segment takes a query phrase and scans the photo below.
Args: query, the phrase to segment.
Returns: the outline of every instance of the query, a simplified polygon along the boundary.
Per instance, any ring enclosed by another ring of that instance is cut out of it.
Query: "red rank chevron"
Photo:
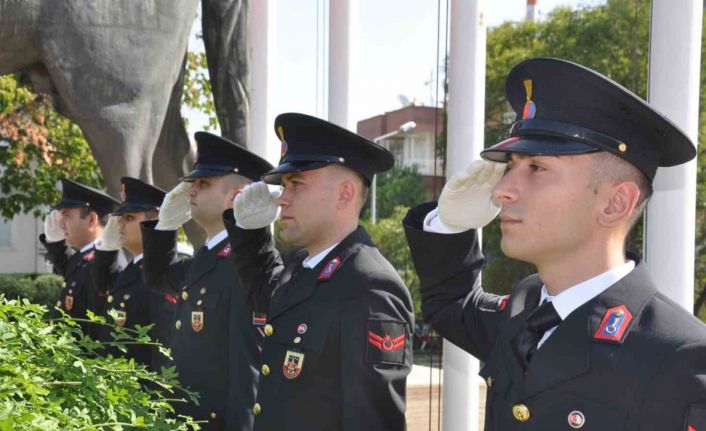
[[[389,334],[385,334],[385,338],[369,330],[368,334],[369,338],[368,339],[369,343],[376,347],[380,350],[386,352],[390,352],[400,350],[404,348],[405,344],[405,333],[393,339],[391,337]]]

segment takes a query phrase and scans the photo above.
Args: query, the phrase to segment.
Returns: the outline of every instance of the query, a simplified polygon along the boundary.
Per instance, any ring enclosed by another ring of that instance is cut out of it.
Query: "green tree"
[[[40,206],[58,202],[60,193],[56,186],[57,181],[64,176],[100,188],[103,183],[102,175],[86,141],[79,127],[56,112],[49,96],[34,94],[21,80],[21,74],[15,75],[0,76],[0,140],[3,144],[0,153],[0,217],[11,218],[16,214],[32,212],[36,216],[40,215]]]
[[[182,107],[189,108],[204,115],[208,118],[208,123],[205,128],[207,130],[215,130],[218,126],[218,122],[215,111],[215,105],[213,97],[206,55],[203,51],[187,52],[182,99]],[[188,127],[187,118],[184,118],[185,123]],[[197,38],[202,39],[202,35],[198,34]]]
[[[706,44],[706,31],[702,35],[702,52],[700,78],[700,104],[698,136],[699,144],[698,148],[696,216],[695,245],[696,256],[695,261],[695,297],[694,312],[701,320],[706,320],[706,280],[706,146],[706,59],[703,54],[703,48]],[[706,25],[706,13],[702,22]]]
[[[381,219],[392,217],[398,206],[412,207],[425,201],[425,191],[421,176],[415,167],[410,168],[404,167],[395,167],[390,170],[377,176],[376,204],[377,218]],[[370,191],[362,217],[366,219],[370,217],[370,207],[372,200],[372,190]]]

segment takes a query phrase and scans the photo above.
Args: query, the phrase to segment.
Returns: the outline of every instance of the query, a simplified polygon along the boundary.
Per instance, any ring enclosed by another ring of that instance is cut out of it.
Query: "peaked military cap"
[[[684,163],[694,158],[696,153],[694,144],[679,128],[635,94],[608,78],[590,69],[568,61],[552,58],[538,58],[525,61],[514,67],[506,79],[506,96],[517,116],[510,132],[510,138],[482,151],[481,156],[486,160],[506,162],[512,153],[540,155],[563,155],[588,153],[598,151],[607,151],[620,157],[637,167],[652,182],[658,167],[667,167]]]
[[[394,157],[387,149],[348,130],[321,119],[304,114],[294,113],[286,113],[278,116],[275,120],[275,130],[281,142],[281,157],[279,165],[274,169],[264,174],[263,180],[272,184],[279,184],[281,175],[285,173],[299,172],[320,168],[334,164],[345,166],[359,173],[370,183],[376,173],[383,172],[391,168],[394,163]]]
[[[102,191],[68,179],[61,179],[62,197],[61,201],[55,206],[55,209],[72,208],[88,208],[94,211],[101,217],[111,212],[120,202]]]
[[[125,213],[138,212],[142,212],[152,210],[158,210],[161,205],[165,195],[165,191],[155,186],[149,184],[139,179],[130,177],[121,177],[121,184],[122,188],[121,195],[122,203],[113,213],[113,215],[120,215]]]
[[[197,161],[193,170],[185,175],[181,181],[192,181],[198,178],[218,177],[233,173],[247,177],[254,181],[258,181],[262,175],[273,167],[270,163],[255,154],[227,139],[207,132],[198,132],[194,135],[197,142]]]

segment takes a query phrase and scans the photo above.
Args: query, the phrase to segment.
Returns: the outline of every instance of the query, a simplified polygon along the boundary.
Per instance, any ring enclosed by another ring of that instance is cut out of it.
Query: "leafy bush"
[[[421,175],[417,172],[416,168],[399,167],[395,167],[383,174],[379,174],[377,180],[376,214],[378,219],[389,218],[394,217],[397,206],[412,207],[422,203],[426,200],[424,187]],[[370,218],[370,207],[372,199],[372,190],[371,188],[362,216],[363,220]]]
[[[31,303],[53,307],[59,297],[59,294],[64,282],[62,277],[54,274],[0,274],[0,293],[6,297],[11,299],[22,298],[28,299]]]
[[[0,295],[0,404],[0,431],[107,430],[176,430],[199,429],[189,418],[175,418],[167,397],[177,385],[173,368],[165,369],[161,375],[149,371],[143,366],[125,358],[102,357],[96,353],[104,344],[97,343],[82,335],[76,322],[67,317],[49,321],[44,320],[46,308],[27,301],[8,300]],[[148,328],[138,328],[136,337],[121,336],[125,343],[136,342],[144,343]]]

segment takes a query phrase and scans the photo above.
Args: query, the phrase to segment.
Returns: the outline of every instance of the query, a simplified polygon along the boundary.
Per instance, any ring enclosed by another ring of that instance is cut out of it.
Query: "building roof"
[[[442,110],[435,107],[410,105],[399,109],[358,121],[357,126],[357,133],[362,136],[370,140],[374,140],[376,138],[399,129],[404,124],[410,121],[414,121],[417,125],[412,133],[429,132],[434,132],[441,133],[444,128]],[[434,123],[438,117],[438,124]]]

